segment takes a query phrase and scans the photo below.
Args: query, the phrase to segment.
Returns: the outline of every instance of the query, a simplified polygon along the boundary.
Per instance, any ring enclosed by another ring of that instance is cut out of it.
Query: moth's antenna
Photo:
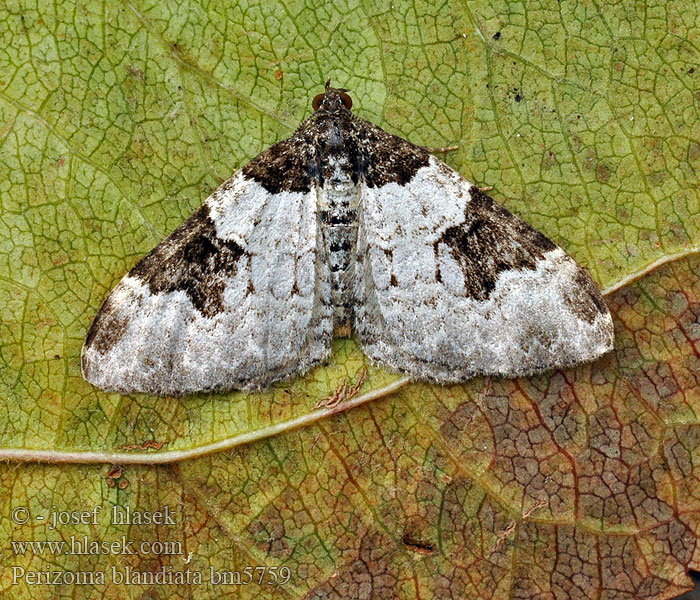
[[[330,87],[331,78],[329,77],[326,82],[325,87],[325,89],[327,92]]]

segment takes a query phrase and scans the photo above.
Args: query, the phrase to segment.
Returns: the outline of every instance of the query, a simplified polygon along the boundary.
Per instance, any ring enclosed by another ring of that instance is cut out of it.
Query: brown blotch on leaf
[[[122,468],[118,466],[112,466],[110,468],[105,476],[107,485],[108,487],[113,488],[117,485],[120,489],[124,489],[128,484],[125,479],[121,479],[124,472]]]
[[[129,66],[128,69],[130,75],[137,78],[142,80],[144,78],[144,74],[143,70],[135,66]]]
[[[154,440],[147,440],[141,444],[130,444],[121,446],[120,449],[129,451],[132,450],[145,450],[152,449],[159,450],[163,447],[164,443],[162,442],[157,442]]]
[[[359,548],[347,550],[344,554],[344,559],[338,562],[337,567],[332,575],[304,595],[304,600],[345,600],[349,599],[386,600],[403,597],[400,586],[405,580],[392,558],[395,549],[387,535],[372,531],[363,530],[355,533]]]
[[[152,449],[159,450],[163,447],[164,443],[162,442],[157,442],[153,440],[149,440],[143,443],[143,449]]]
[[[314,405],[314,409],[325,408],[323,409],[333,408],[342,402],[347,402],[356,396],[364,383],[367,379],[367,370],[364,365],[360,371],[354,384],[350,385],[347,378],[344,379],[339,387],[331,394],[320,400]]]
[[[114,479],[120,478],[123,472],[122,468],[118,466],[113,466],[109,471],[107,474],[107,477]]]
[[[436,551],[433,543],[415,538],[411,534],[407,533],[402,537],[402,542],[405,547],[417,553],[425,555],[433,555]]]

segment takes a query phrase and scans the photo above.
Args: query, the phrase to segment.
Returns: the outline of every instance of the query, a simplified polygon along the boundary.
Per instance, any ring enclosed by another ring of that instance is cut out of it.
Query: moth
[[[365,355],[380,365],[422,380],[446,384],[464,381],[478,374],[524,376],[596,359],[613,348],[612,317],[590,276],[548,238],[511,213],[425,149],[385,131],[351,112],[352,101],[346,90],[332,88],[328,80],[325,92],[314,97],[312,113],[289,138],[268,148],[230,177],[178,228],[135,265],[104,301],[87,334],[81,358],[84,379],[105,390],[179,396],[196,392],[265,388],[274,382],[302,374],[328,357],[334,335],[353,333]]]

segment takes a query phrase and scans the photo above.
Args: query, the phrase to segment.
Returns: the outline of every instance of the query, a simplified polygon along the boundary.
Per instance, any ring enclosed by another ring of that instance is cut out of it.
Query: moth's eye
[[[324,96],[324,94],[318,94],[313,98],[312,105],[313,110],[316,111],[319,109],[322,100]]]
[[[348,94],[344,92],[340,92],[340,96],[343,103],[345,107],[349,110],[351,109],[352,105],[352,99]]]

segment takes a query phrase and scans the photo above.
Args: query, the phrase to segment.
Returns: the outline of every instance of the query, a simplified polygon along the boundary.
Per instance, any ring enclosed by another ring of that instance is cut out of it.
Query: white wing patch
[[[110,294],[94,323],[83,350],[82,363],[85,379],[101,388],[123,392],[144,392],[165,395],[180,395],[199,391],[238,388],[262,388],[275,381],[306,370],[328,356],[333,329],[328,268],[320,252],[315,191],[270,194],[254,181],[238,173],[205,201],[205,205],[131,271]],[[228,250],[230,264],[216,264]],[[208,263],[210,268],[203,272],[196,264]],[[189,246],[197,256],[187,256]],[[212,240],[215,247],[206,251]]]
[[[355,329],[364,352],[377,362],[420,378],[443,383],[462,381],[476,374],[525,375],[595,359],[612,348],[613,327],[611,319],[595,286],[581,268],[557,246],[484,195],[450,168],[431,156],[430,164],[420,169],[408,186],[391,183],[377,188],[363,187],[359,221]]]

